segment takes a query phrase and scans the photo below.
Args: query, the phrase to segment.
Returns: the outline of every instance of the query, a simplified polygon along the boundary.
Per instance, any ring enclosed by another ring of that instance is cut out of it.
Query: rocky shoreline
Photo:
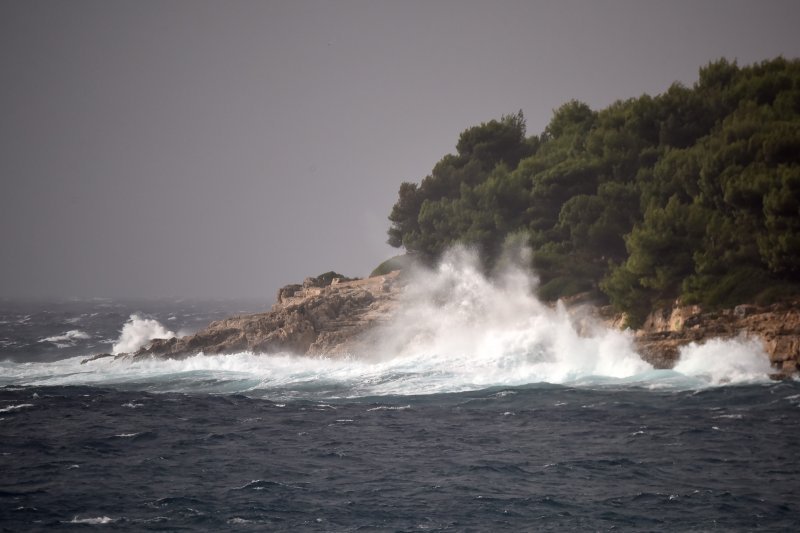
[[[691,343],[702,343],[713,338],[729,339],[739,337],[759,338],[774,370],[772,378],[781,379],[796,376],[800,373],[800,301],[790,300],[766,306],[745,304],[713,312],[706,312],[699,306],[682,306],[677,304],[670,308],[658,309],[650,313],[642,327],[634,332],[637,349],[643,358],[657,368],[672,368],[678,360],[680,348]],[[610,319],[610,325],[619,327],[623,320],[617,316]]]
[[[406,282],[401,271],[395,271],[385,275],[353,280],[331,273],[306,279],[302,284],[287,285],[278,291],[276,302],[269,312],[235,316],[214,322],[195,334],[179,338],[157,339],[135,353],[119,356],[138,358],[148,357],[181,358],[201,353],[208,355],[249,351],[257,353],[291,352],[300,355],[341,355],[361,352],[374,327],[390,322]],[[701,343],[712,338],[756,337],[760,339],[775,371],[773,377],[777,379],[795,376],[800,372],[800,301],[787,301],[769,306],[741,305],[717,312],[705,312],[698,306],[679,306],[656,310],[649,315],[643,327],[634,332],[635,345],[642,358],[657,368],[672,368],[678,360],[680,348],[691,343]],[[625,319],[607,307],[593,310],[591,316],[609,327],[621,329]],[[568,307],[583,307],[576,303],[567,302]],[[103,353],[95,358],[111,356]]]
[[[354,280],[333,276],[309,277],[301,284],[288,285],[279,289],[275,303],[269,312],[236,316],[213,322],[197,333],[182,338],[156,339],[148,346],[131,355],[137,358],[151,356],[177,358],[203,353],[207,355],[249,351],[257,353],[289,352],[300,355],[333,355],[355,353],[373,327],[390,320],[403,284],[399,271],[395,271],[386,275]]]

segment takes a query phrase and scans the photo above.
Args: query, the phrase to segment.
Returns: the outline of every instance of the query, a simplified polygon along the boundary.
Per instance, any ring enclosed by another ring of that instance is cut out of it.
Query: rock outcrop
[[[198,354],[221,354],[248,351],[259,353],[289,352],[300,355],[333,355],[364,352],[372,328],[392,320],[404,283],[399,271],[384,275],[354,280],[331,273],[280,288],[276,302],[269,312],[236,316],[214,322],[201,331],[185,337],[153,340],[150,345],[131,355],[137,358],[151,356],[178,358]],[[800,299],[766,306],[744,305],[716,312],[705,312],[698,306],[676,306],[651,312],[642,328],[633,333],[641,357],[657,368],[672,368],[678,360],[680,348],[692,342],[700,343],[712,338],[733,338],[741,335],[760,338],[775,370],[774,377],[796,376],[800,371]],[[609,308],[602,308],[591,314],[599,317],[608,327],[623,328],[624,317],[613,314]],[[578,298],[565,304],[576,311],[576,326],[581,330],[581,321],[576,310],[585,306]]]
[[[307,355],[348,353],[357,349],[366,339],[366,333],[379,323],[389,320],[402,284],[398,271],[386,275],[357,280],[327,275],[306,279],[303,284],[288,285],[278,290],[277,301],[269,312],[236,316],[213,322],[203,330],[185,337],[153,340],[149,346],[135,353],[134,357],[154,356],[176,358],[203,353],[207,355],[250,351],[258,353],[288,352]]]
[[[745,305],[714,312],[704,312],[700,306],[677,306],[653,311],[640,329],[634,332],[638,349],[643,358],[658,368],[671,368],[677,362],[680,348],[692,342],[700,343],[712,338],[756,337],[760,339],[775,371],[774,377],[778,378],[797,375],[800,370],[800,300],[782,302],[767,306]],[[609,322],[618,327],[622,321],[621,317],[613,317]]]

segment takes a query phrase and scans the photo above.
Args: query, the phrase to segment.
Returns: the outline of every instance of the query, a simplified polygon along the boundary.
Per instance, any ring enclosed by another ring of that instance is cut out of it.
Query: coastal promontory
[[[403,303],[402,295],[408,281],[400,270],[363,279],[349,279],[342,277],[309,277],[301,284],[287,285],[278,291],[275,303],[269,312],[239,315],[213,322],[193,335],[155,340],[133,354],[123,354],[122,357],[147,358],[180,358],[201,354],[230,354],[246,351],[268,355],[272,353],[291,353],[296,355],[336,357],[362,354],[370,349],[373,334],[380,326],[390,324]],[[744,304],[721,310],[705,311],[698,305],[677,305],[656,310],[650,313],[642,326],[632,331],[636,349],[643,359],[657,368],[672,368],[678,361],[681,348],[692,343],[701,344],[711,339],[751,338],[759,340],[772,365],[775,378],[796,376],[800,370],[800,301],[786,300],[764,306]],[[610,328],[625,329],[625,317],[606,307],[589,307],[590,313],[576,313],[576,330],[580,331],[584,317]],[[588,307],[578,300],[565,303],[569,311],[585,311]]]
[[[373,327],[390,319],[403,283],[400,273],[396,271],[380,276],[353,280],[337,275],[309,277],[301,284],[286,285],[278,291],[276,301],[269,312],[235,316],[213,322],[197,333],[180,338],[156,339],[133,355],[137,357],[154,356],[176,358],[202,353],[208,355],[249,351],[257,353],[289,352],[300,355],[336,355],[355,352]]]
[[[744,67],[722,58],[701,68],[693,86],[674,83],[661,94],[620,100],[599,111],[572,100],[555,109],[548,125],[538,135],[529,135],[522,111],[463,130],[452,153],[445,154],[419,182],[402,182],[389,216],[388,243],[423,264],[433,266],[453,247],[464,246],[476,251],[483,273],[501,268],[508,248],[529,250],[520,267],[537,278],[536,297],[548,303],[592,301],[600,319],[616,328],[631,328],[642,357],[661,369],[671,367],[686,343],[746,336],[760,339],[778,375],[797,373],[800,343],[800,60],[779,57]],[[196,354],[292,352],[301,355],[354,354],[378,324],[391,322],[404,282],[404,262],[394,258],[377,269],[376,276],[353,281],[331,272],[280,289],[271,311],[219,320],[189,337],[155,340],[133,356],[181,357]]]

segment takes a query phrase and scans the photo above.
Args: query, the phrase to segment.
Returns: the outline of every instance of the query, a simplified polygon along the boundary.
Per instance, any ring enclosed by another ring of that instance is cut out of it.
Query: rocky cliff
[[[247,351],[262,353],[288,352],[307,355],[332,355],[362,352],[371,330],[379,324],[391,321],[405,282],[398,271],[383,275],[354,281],[331,273],[314,278],[307,278],[303,284],[288,285],[278,290],[277,301],[269,312],[236,316],[214,322],[195,334],[179,338],[159,339],[132,355],[137,358],[151,356],[178,358],[198,354],[220,354]],[[634,332],[635,342],[642,357],[657,368],[671,368],[677,361],[681,347],[692,342],[700,343],[711,338],[732,338],[742,335],[761,338],[777,377],[797,375],[800,370],[800,300],[784,302],[768,306],[741,305],[734,308],[715,312],[705,312],[698,306],[677,306],[652,312],[641,329]],[[610,327],[621,328],[625,317],[614,315],[608,308],[600,308],[595,314]]]

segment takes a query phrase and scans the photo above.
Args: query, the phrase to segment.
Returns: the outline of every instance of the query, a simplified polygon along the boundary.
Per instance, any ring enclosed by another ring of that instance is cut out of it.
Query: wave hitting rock
[[[248,351],[258,353],[288,352],[309,355],[335,355],[355,352],[369,330],[378,324],[389,320],[403,284],[399,272],[395,271],[386,275],[357,280],[342,281],[342,278],[307,278],[302,285],[288,285],[278,290],[277,301],[269,312],[236,316],[215,322],[195,334],[179,338],[156,339],[133,355],[137,357],[153,355],[174,358],[190,356],[201,352],[205,354],[221,354]]]
[[[800,372],[800,301],[794,300],[763,306],[746,304],[714,312],[706,312],[699,306],[679,306],[654,310],[647,318],[641,329],[635,332],[635,341],[640,354],[656,368],[673,368],[680,357],[680,348],[691,343],[700,344],[714,338],[726,339],[740,337],[756,338],[760,340],[775,372],[771,377],[781,379],[797,376]]]
[[[307,278],[304,283],[287,285],[278,291],[276,303],[269,312],[235,316],[214,322],[193,335],[152,340],[147,347],[119,356],[139,358],[149,357],[182,358],[202,353],[208,355],[245,352],[260,353],[291,353],[299,355],[340,355],[361,353],[369,349],[370,333],[378,326],[390,323],[395,317],[406,280],[400,270],[385,275],[355,280],[324,275],[316,278]],[[713,338],[728,339],[743,336],[760,340],[774,370],[773,379],[797,376],[800,369],[800,302],[786,302],[764,307],[745,305],[719,312],[707,313],[697,306],[677,306],[653,311],[641,329],[634,332],[634,343],[641,357],[656,368],[673,368],[680,358],[681,349],[693,343],[701,344]],[[587,313],[614,329],[620,329],[624,318],[606,308]],[[566,302],[569,308],[576,310],[582,307],[578,302]],[[111,355],[101,354],[85,361]],[[581,330],[580,319],[575,327]]]

